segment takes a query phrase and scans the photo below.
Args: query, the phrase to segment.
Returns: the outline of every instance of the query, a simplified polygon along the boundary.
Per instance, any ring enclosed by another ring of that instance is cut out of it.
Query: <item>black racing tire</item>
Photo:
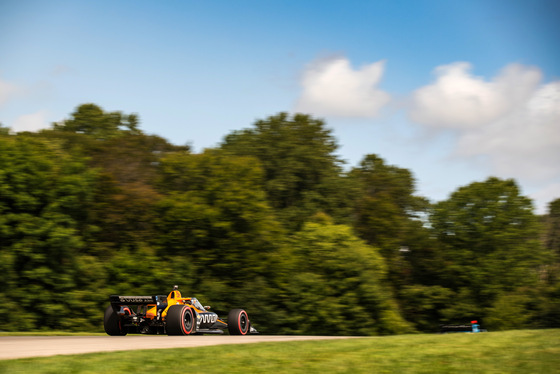
[[[121,321],[119,317],[110,304],[105,310],[104,319],[104,329],[107,334],[111,336],[123,336],[127,335],[127,331],[125,327],[121,325]]]
[[[166,320],[166,330],[168,335],[190,335],[196,333],[196,318],[193,309],[185,305],[172,305],[168,310]]]
[[[229,312],[227,321],[229,334],[232,335],[247,335],[250,330],[250,322],[247,313],[242,309],[234,309]]]

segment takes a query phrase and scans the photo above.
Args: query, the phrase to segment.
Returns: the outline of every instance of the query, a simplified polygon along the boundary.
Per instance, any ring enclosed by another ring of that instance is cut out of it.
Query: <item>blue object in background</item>
[[[472,327],[472,331],[473,333],[477,333],[480,332],[479,323],[478,325],[477,321],[471,321]]]

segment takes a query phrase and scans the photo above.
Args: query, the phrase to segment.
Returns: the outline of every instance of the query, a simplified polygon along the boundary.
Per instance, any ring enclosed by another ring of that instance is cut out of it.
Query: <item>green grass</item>
[[[190,372],[207,374],[216,373],[460,373],[560,373],[560,329],[550,330],[529,330],[473,334],[417,335],[408,335],[340,340],[250,344],[246,345],[227,345],[211,347],[155,350],[131,351],[0,361],[0,373],[135,373]]]

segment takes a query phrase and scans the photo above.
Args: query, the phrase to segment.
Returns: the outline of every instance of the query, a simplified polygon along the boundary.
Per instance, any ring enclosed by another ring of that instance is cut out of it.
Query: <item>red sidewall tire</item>
[[[231,335],[247,335],[250,330],[250,322],[247,313],[242,309],[234,309],[229,312],[228,317],[228,330]]]
[[[195,332],[196,328],[196,320],[194,311],[189,307],[185,305],[172,305],[168,310],[166,318],[166,329],[168,335],[190,335]]]
[[[192,309],[189,307],[184,307],[181,312],[181,326],[183,334],[184,335],[188,335],[192,333],[193,332],[195,323],[194,316]],[[189,323],[190,321],[190,325],[189,327]]]

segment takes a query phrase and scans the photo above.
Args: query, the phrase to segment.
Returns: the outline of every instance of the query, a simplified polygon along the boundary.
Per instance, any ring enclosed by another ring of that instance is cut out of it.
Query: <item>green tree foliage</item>
[[[545,244],[548,249],[555,253],[558,262],[560,259],[560,199],[557,199],[549,203],[549,209],[548,213],[545,217]]]
[[[457,190],[450,199],[436,204],[430,220],[435,234],[443,246],[442,251],[443,285],[455,292],[455,301],[447,314],[449,318],[466,318],[486,315],[488,308],[500,309],[495,306],[504,302],[503,295],[516,294],[523,287],[535,286],[538,281],[538,266],[546,261],[545,252],[539,244],[537,220],[533,213],[531,201],[520,193],[515,181],[490,178],[484,182],[476,182]]]
[[[399,299],[401,303],[403,311],[403,315],[420,331],[435,332],[439,330],[439,324],[445,321],[445,318],[442,314],[449,306],[454,294],[451,290],[437,285],[410,284],[403,286],[399,293]]]
[[[72,114],[70,119],[54,124],[54,130],[77,133],[89,135],[97,139],[108,139],[119,135],[124,131],[134,134],[139,133],[138,124],[139,122],[137,114],[124,115],[120,112],[106,112],[100,107],[91,103],[79,105]]]
[[[376,155],[370,154],[365,157],[359,166],[351,170],[349,177],[357,188],[354,200],[354,227],[358,235],[369,244],[380,249],[389,266],[389,276],[393,284],[397,287],[404,283],[411,282],[411,278],[420,274],[418,266],[423,266],[419,263],[428,260],[426,256],[434,246],[430,241],[428,232],[420,218],[426,216],[428,205],[426,199],[413,195],[415,188],[415,182],[412,174],[409,170],[386,164],[383,159]]]
[[[61,141],[66,150],[74,154],[87,156],[89,166],[99,172],[99,182],[96,189],[95,204],[90,208],[91,224],[97,228],[94,237],[88,238],[88,252],[109,252],[120,248],[133,250],[142,247],[156,235],[153,223],[155,219],[155,206],[161,197],[154,187],[158,174],[160,158],[169,152],[188,152],[189,148],[185,146],[175,146],[158,136],[146,135],[138,128],[139,118],[134,114],[126,115],[119,112],[106,112],[96,104],[84,104],[77,107],[70,119],[54,125],[54,129],[40,132],[39,136]]]
[[[158,229],[160,233],[157,242],[162,255],[175,257],[184,256],[196,267],[196,271],[189,275],[203,288],[206,284],[221,280],[225,286],[221,292],[226,299],[233,302],[245,295],[243,288],[257,276],[266,273],[267,257],[276,248],[281,232],[280,228],[267,202],[263,186],[262,170],[259,163],[251,157],[234,157],[219,150],[207,150],[201,154],[174,153],[161,159],[161,176],[160,189],[167,194],[158,204]]]
[[[77,268],[76,255],[84,248],[83,231],[88,229],[82,223],[87,221],[88,209],[91,205],[96,174],[87,168],[83,160],[70,157],[56,143],[23,137],[0,137],[0,245],[3,275],[1,283],[2,295],[6,309],[18,313],[7,313],[5,317],[0,319],[0,329],[56,328],[59,324],[59,318],[68,308],[69,303],[66,294],[74,289]]]
[[[554,327],[556,328],[560,327],[560,277],[557,275],[560,274],[560,268],[557,263],[554,268],[555,276],[550,278],[546,286],[539,295],[538,306],[535,321],[533,321],[532,325],[537,327],[546,328]]]
[[[319,211],[323,211],[336,217],[340,215],[339,211],[345,207],[340,197],[347,193],[343,185],[343,180],[338,177],[341,172],[341,162],[334,153],[338,147],[335,139],[322,121],[303,114],[296,114],[291,117],[285,112],[256,122],[253,128],[234,132],[226,137],[221,148],[232,154],[244,156],[251,156],[259,160],[264,170],[264,187],[271,206],[278,211],[279,216],[288,227],[295,230],[305,220]]]
[[[5,136],[9,135],[10,129],[6,127],[0,122],[0,136]]]
[[[159,175],[159,160],[168,153],[179,152],[188,152],[188,148],[173,146],[163,139],[156,136],[150,136],[142,134],[124,134],[119,137],[100,142],[91,147],[89,152],[91,156],[90,165],[98,169],[100,174],[100,179],[92,212],[95,225],[99,228],[95,241],[105,246],[132,249],[141,247],[157,235],[154,225],[156,214],[156,205],[162,197],[155,187],[156,182]]]
[[[420,210],[426,210],[427,204],[425,199],[413,196],[415,180],[409,170],[385,164],[384,160],[376,155],[371,154],[366,156],[357,168],[352,169],[350,175],[361,188],[356,199],[355,213],[356,219],[355,228],[359,235],[371,245],[377,246],[388,252],[393,251],[403,245],[402,239],[410,223],[410,218],[415,218]]]
[[[282,303],[278,306],[284,313],[285,325],[278,327],[288,333],[361,335],[391,333],[399,333],[411,331],[410,325],[402,318],[395,304],[389,286],[385,283],[386,265],[383,258],[375,248],[369,246],[353,234],[350,226],[308,222],[291,239],[289,245],[284,248],[280,256],[287,260],[278,272],[280,289],[276,301]]]
[[[536,325],[540,327],[556,327],[560,326],[560,199],[556,199],[548,204],[548,214],[542,217],[544,237],[542,241],[544,246],[550,253],[552,259],[551,262],[541,267],[541,276],[544,280],[544,284],[541,290],[541,297],[539,300],[539,309],[536,319],[540,322]]]
[[[6,302],[0,316],[0,330],[55,329],[101,331],[103,311],[109,294],[159,294],[179,283],[184,294],[196,296],[222,314],[236,307],[246,308],[259,330],[268,333],[343,334],[382,334],[437,330],[439,324],[481,319],[487,329],[560,326],[560,291],[558,233],[559,200],[550,203],[550,212],[538,221],[533,214],[530,200],[521,195],[514,181],[493,178],[458,189],[449,199],[430,207],[425,199],[414,195],[414,180],[411,171],[387,164],[378,155],[367,155],[358,166],[345,173],[336,154],[336,141],[323,122],[306,115],[281,113],[256,122],[254,127],[229,134],[220,147],[195,154],[188,147],[172,145],[163,138],[141,133],[138,116],[106,111],[94,104],[84,104],[50,130],[13,135],[0,125],[0,273],[0,298]]]
[[[158,235],[154,229],[155,207],[161,196],[154,187],[160,157],[169,152],[188,151],[188,147],[173,146],[162,138],[144,135],[137,129],[138,117],[121,115],[119,122],[116,114],[105,113],[97,106],[85,105],[79,107],[70,121],[51,130],[10,136],[7,132],[1,137],[0,187],[1,268],[8,275],[3,280],[2,289],[15,308],[26,307],[23,313],[2,318],[6,323],[1,327],[9,330],[46,328],[73,329],[99,329],[100,316],[91,311],[103,310],[107,295],[118,291],[161,292],[161,285],[167,280],[186,285],[188,277],[169,277],[163,269],[172,269],[181,263],[181,269],[188,269],[189,265],[179,260],[171,264],[156,256],[149,243]],[[69,313],[77,314],[74,319],[59,318]],[[127,129],[120,128],[128,124]]]

